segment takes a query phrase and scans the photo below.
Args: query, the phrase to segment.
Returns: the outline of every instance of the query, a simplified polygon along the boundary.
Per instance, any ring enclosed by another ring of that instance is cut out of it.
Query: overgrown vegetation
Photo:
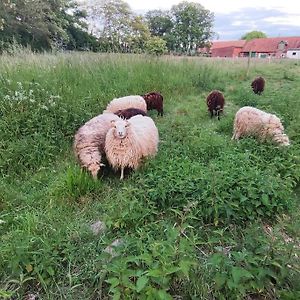
[[[300,231],[299,213],[300,141],[299,131],[300,115],[300,73],[299,66],[286,61],[271,63],[253,62],[250,78],[246,78],[246,62],[197,59],[159,58],[145,56],[80,54],[39,55],[25,54],[0,57],[0,230],[1,236],[0,259],[0,299],[23,299],[32,295],[42,299],[218,299],[298,299],[300,295],[299,235]],[[111,98],[131,94],[140,94],[154,90],[161,91],[165,100],[165,117],[157,117],[155,112],[150,112],[159,129],[160,143],[157,158],[147,161],[136,173],[129,173],[123,183],[110,168],[105,168],[101,177],[96,182],[76,164],[72,151],[72,142],[75,131],[86,121],[101,112]],[[233,119],[238,107],[250,104],[281,116],[292,143],[290,148],[279,148],[269,143],[261,144],[250,137],[234,143],[231,139]],[[223,90],[226,100],[225,115],[220,121],[209,118],[204,98],[214,88]],[[251,93],[250,81],[259,74],[266,78],[266,89],[262,97]],[[97,220],[104,221],[107,227],[105,232],[94,236],[89,226]],[[104,251],[116,239],[122,240],[113,257]]]
[[[83,1],[61,0],[1,0],[0,5],[0,53],[14,53],[16,49],[24,47],[36,52],[69,50],[103,52],[134,53],[145,53],[159,55],[169,52],[183,54],[196,55],[197,49],[207,45],[214,34],[212,30],[214,15],[198,3],[183,1],[167,11],[156,10],[147,12],[145,16],[135,13],[126,1],[120,0]]]

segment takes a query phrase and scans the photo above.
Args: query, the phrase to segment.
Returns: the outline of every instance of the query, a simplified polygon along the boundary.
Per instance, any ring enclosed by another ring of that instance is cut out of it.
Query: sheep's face
[[[112,128],[114,128],[114,136],[117,138],[122,139],[126,137],[128,128],[130,124],[127,120],[120,120],[116,121],[112,121],[111,123]]]

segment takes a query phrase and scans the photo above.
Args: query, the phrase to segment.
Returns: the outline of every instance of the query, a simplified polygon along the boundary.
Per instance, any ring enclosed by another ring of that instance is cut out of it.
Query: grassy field
[[[89,54],[21,55],[0,57],[0,299],[247,299],[300,299],[300,215],[299,211],[300,143],[300,64],[294,61],[252,61],[248,79],[246,75],[246,60],[218,60],[194,58],[153,58],[149,57]],[[165,100],[165,117],[157,117],[155,111],[150,112],[159,130],[160,138],[159,151],[156,158],[148,161],[136,172],[128,174],[124,182],[109,168],[105,168],[101,177],[96,182],[77,165],[72,152],[72,142],[75,131],[90,118],[102,112],[108,102],[115,97],[148,92],[153,90],[161,91]],[[251,105],[279,115],[293,144],[287,148],[278,148],[270,143],[260,144],[252,138],[231,142],[233,119],[238,107]],[[206,95],[214,88],[224,92],[226,100],[225,115],[221,120],[210,119],[205,102]],[[249,84],[257,74],[266,78],[266,90],[262,96],[253,95]],[[105,222],[107,230],[95,236],[89,226],[99,220]],[[122,240],[113,257],[104,251],[116,239]]]

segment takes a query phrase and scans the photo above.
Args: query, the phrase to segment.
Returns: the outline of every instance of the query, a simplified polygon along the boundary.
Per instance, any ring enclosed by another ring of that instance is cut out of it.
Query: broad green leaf
[[[111,287],[112,288],[116,287],[120,283],[118,278],[114,277],[113,278],[109,278],[109,279],[105,281],[108,283],[110,283]]]
[[[176,266],[168,268],[167,272],[164,274],[168,275],[178,272],[180,269],[180,267],[174,267]]]
[[[219,289],[224,285],[226,281],[227,275],[225,274],[218,273],[217,275],[216,273],[215,279],[216,287]]]
[[[233,267],[232,270],[232,277],[235,284],[239,283],[241,278],[245,278],[250,279],[248,278],[253,278],[253,276],[250,272],[245,269],[238,267]]]
[[[263,194],[261,199],[263,204],[266,206],[269,206],[270,204],[269,200],[269,196],[267,194]]]
[[[172,300],[173,298],[164,290],[159,290],[157,294],[159,298],[159,299],[164,300]]]
[[[180,261],[179,264],[181,270],[186,277],[188,277],[191,264],[191,262],[186,260],[182,260],[184,261]]]
[[[55,273],[53,268],[50,266],[47,268],[47,271],[50,276],[54,276]]]
[[[150,270],[147,274],[149,276],[155,277],[159,277],[163,275],[162,272],[162,270],[158,269],[152,269],[154,270]]]
[[[118,291],[114,293],[112,300],[119,300],[121,298],[121,294],[120,291]]]
[[[147,276],[141,276],[143,277],[139,277],[136,284],[136,291],[139,292],[146,286],[149,280]]]

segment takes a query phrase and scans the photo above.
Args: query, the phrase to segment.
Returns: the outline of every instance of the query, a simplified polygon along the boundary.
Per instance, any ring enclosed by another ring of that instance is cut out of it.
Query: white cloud
[[[262,19],[266,22],[279,25],[286,25],[299,26],[300,29],[300,15],[285,15],[287,16],[277,17],[269,17]]]
[[[295,0],[253,0],[249,1],[233,0],[228,1],[212,0],[194,0],[191,2],[197,2],[201,4],[206,8],[214,12],[219,13],[231,13],[248,7],[257,8],[273,9],[277,9],[285,13],[300,13],[300,2]],[[153,0],[149,1],[139,0],[127,0],[126,2],[130,5],[132,9],[137,10],[162,9],[170,9],[172,5],[180,3],[182,1],[174,0]]]

